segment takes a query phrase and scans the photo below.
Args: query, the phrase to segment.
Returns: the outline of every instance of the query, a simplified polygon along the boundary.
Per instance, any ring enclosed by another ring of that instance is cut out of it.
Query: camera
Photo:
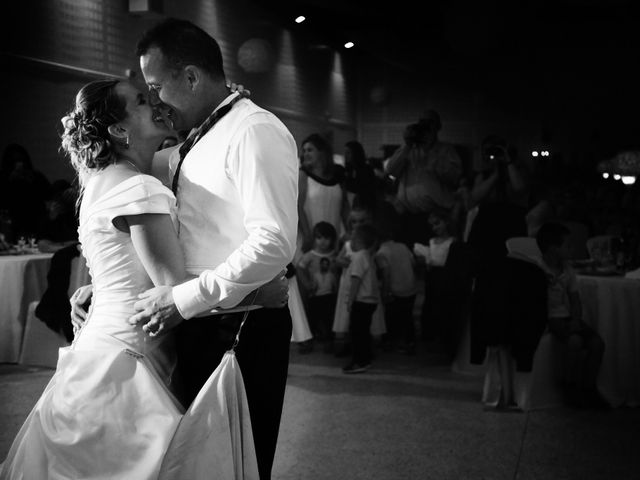
[[[504,158],[504,150],[498,146],[493,145],[495,146],[489,146],[485,147],[484,152],[485,155],[491,160],[499,160],[503,158]]]
[[[404,140],[407,145],[412,146],[418,145],[424,141],[424,136],[426,132],[426,129],[424,125],[419,123],[415,123],[407,126],[404,132]]]

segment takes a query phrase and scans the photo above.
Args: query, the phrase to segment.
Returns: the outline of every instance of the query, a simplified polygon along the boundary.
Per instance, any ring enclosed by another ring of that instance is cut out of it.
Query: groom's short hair
[[[178,71],[188,65],[194,65],[204,70],[215,77],[225,77],[223,66],[223,60],[221,51],[217,41],[202,29],[189,21],[173,18],[168,18],[157,24],[145,32],[137,44],[136,53],[138,57],[147,53],[150,48],[157,47],[162,53],[169,68]]]

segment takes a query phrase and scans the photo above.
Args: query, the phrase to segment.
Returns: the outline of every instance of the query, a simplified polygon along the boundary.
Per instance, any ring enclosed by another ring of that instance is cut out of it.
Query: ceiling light
[[[306,19],[306,17],[301,15],[295,19],[295,22],[299,24],[305,21]]]
[[[538,151],[535,151],[535,150],[531,152],[532,157],[538,157],[538,153],[539,155]]]
[[[631,185],[635,183],[636,179],[636,177],[634,176],[622,176],[622,183],[626,185]]]
[[[602,176],[604,179],[608,179],[610,175],[608,174],[610,173],[604,172],[602,175]]]
[[[354,43],[352,42],[347,42],[344,44],[344,48],[349,49],[353,47],[354,45]]]
[[[621,179],[621,175],[617,174],[614,174],[613,177],[615,181],[616,179],[616,181]]]

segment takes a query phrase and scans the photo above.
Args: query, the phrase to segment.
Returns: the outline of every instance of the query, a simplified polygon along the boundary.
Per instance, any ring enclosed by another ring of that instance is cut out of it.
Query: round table
[[[605,344],[605,351],[598,379],[598,390],[612,406],[640,406],[640,280],[625,278],[621,276],[607,276],[577,275],[578,283],[583,310],[583,319],[598,332]]]
[[[17,363],[19,358],[28,307],[31,302],[40,300],[47,286],[47,275],[53,253],[32,253],[34,254],[11,255],[0,255],[0,362]]]

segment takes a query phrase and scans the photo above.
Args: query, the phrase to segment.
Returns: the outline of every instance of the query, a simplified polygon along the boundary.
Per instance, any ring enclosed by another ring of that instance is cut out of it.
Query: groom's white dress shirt
[[[218,123],[196,143],[187,155],[181,167],[177,195],[177,212],[180,242],[184,251],[187,272],[199,277],[173,288],[174,301],[184,319],[215,308],[232,308],[251,292],[274,277],[292,260],[296,246],[297,223],[298,165],[297,149],[294,138],[282,122],[273,114],[259,107],[248,99],[240,99]],[[169,184],[179,160],[179,148],[172,152],[169,162]],[[232,94],[220,104],[218,108],[233,99],[236,94]]]

